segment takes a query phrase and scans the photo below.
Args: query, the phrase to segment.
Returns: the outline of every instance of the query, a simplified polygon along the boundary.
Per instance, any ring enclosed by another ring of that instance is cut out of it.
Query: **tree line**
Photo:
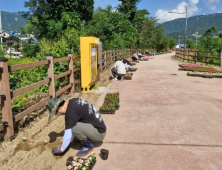
[[[168,48],[172,48],[175,43],[175,39],[169,39],[164,36],[163,29],[160,24],[157,23],[158,20],[154,17],[150,17],[149,13],[146,9],[138,10],[137,6],[140,0],[123,0],[118,6],[114,8],[109,4],[104,10],[100,7],[94,10],[94,0],[71,0],[67,1],[47,0],[30,0],[25,2],[25,7],[28,7],[29,11],[21,13],[27,20],[27,24],[23,29],[24,32],[32,32],[39,41],[39,43],[34,43],[30,40],[23,45],[23,53],[25,57],[32,57],[38,59],[45,57],[44,54],[49,52],[56,56],[64,56],[69,52],[79,55],[79,36],[93,36],[98,37],[102,41],[104,50],[133,48],[154,49],[158,51],[165,50]]]

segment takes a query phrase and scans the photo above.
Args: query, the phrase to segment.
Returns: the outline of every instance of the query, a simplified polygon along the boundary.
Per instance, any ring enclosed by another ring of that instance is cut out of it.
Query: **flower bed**
[[[133,73],[127,72],[124,77],[125,80],[132,80],[132,77]]]
[[[132,67],[128,69],[127,72],[132,71],[136,71],[137,69],[138,68],[134,68]]]
[[[180,67],[189,66],[197,66],[202,67],[202,65],[191,63],[182,63],[184,64],[179,64]]]
[[[153,59],[153,57],[149,56],[144,56],[145,59]]]
[[[102,114],[115,114],[115,112],[119,107],[120,106],[119,103],[119,92],[114,93],[116,92],[112,93],[107,93],[105,97],[103,105],[99,108],[99,112]]]
[[[132,65],[136,65],[136,63],[135,62],[131,62]]]
[[[67,160],[66,167],[67,165],[67,170],[92,170],[93,166],[95,165],[96,161],[95,153],[92,153],[87,159],[76,157],[69,157]]]
[[[202,72],[195,72],[197,71],[193,72],[191,71],[186,74],[189,76],[194,76],[206,78],[222,78],[222,73],[216,73]]]
[[[149,59],[143,58],[145,59],[140,59],[140,61],[149,61]]]
[[[215,73],[219,73],[222,72],[212,67],[205,67],[198,65],[200,66],[196,65],[192,64],[194,65],[178,65],[182,68],[179,68],[179,70],[190,71],[204,72]]]

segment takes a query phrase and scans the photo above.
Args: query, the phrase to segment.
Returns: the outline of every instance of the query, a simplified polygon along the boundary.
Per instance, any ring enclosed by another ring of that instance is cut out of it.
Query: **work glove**
[[[65,154],[61,151],[60,147],[55,147],[53,148],[52,149],[52,154],[57,156]]]

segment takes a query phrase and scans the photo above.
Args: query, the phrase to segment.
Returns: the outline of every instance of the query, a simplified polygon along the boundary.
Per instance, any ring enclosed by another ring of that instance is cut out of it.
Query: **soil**
[[[19,133],[16,134],[16,138],[11,142],[2,142],[0,145],[0,170],[7,170],[11,169],[24,170],[30,169],[35,170],[60,170],[67,169],[65,165],[68,157],[75,154],[78,150],[73,150],[82,146],[71,145],[71,149],[68,150],[64,156],[53,156],[51,152],[52,147],[61,146],[64,129],[64,116],[56,116],[48,123],[48,117],[49,113],[46,109],[43,114],[38,114],[26,127],[19,130]],[[85,93],[79,92],[71,95],[69,94],[67,99],[75,97],[79,97],[85,99],[94,105],[98,109],[102,105],[105,95],[108,91],[112,84],[112,81],[108,80],[111,75],[110,68],[100,74],[100,81],[96,84],[99,88],[94,90],[94,93]],[[48,144],[44,145],[44,140],[48,140]],[[23,142],[23,137],[26,137],[27,141]]]

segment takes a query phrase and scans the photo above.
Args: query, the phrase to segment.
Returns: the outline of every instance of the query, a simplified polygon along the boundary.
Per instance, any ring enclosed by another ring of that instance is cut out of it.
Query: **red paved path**
[[[115,115],[103,115],[104,120],[108,128],[107,135],[101,147],[95,148],[97,154],[101,148],[108,149],[110,153],[108,160],[104,161],[99,157],[94,169],[97,170],[137,170],[141,169],[146,170],[201,170],[205,169],[222,170],[222,79],[215,78],[211,79],[187,76],[185,71],[178,71],[178,65],[180,62],[171,59],[172,54],[165,54],[156,56],[148,61],[139,62],[136,66],[138,69],[133,76],[133,80],[116,81],[111,85],[110,92],[120,91],[120,108]]]

